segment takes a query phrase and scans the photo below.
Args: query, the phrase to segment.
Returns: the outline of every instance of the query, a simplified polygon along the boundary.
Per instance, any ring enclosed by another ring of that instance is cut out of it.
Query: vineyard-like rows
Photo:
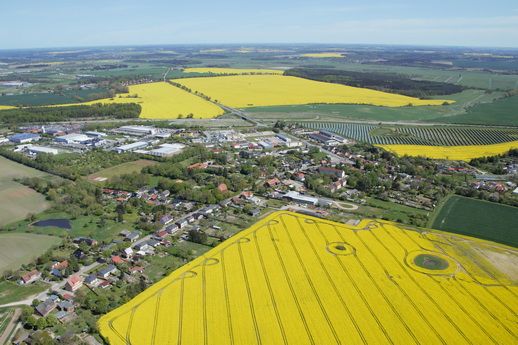
[[[305,122],[300,124],[307,128],[330,131],[351,139],[364,142],[383,145],[392,144],[417,145],[440,146],[486,145],[514,141],[518,140],[518,129],[512,129],[482,128],[460,127],[446,127],[412,126],[382,127],[370,124],[330,122]],[[388,134],[379,134],[373,133],[374,129],[386,129]]]

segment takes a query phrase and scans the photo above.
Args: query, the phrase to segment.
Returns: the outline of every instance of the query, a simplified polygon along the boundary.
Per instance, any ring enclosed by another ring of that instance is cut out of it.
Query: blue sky
[[[309,1],[305,0],[206,0],[190,1],[164,0],[22,0],[3,1],[0,7],[0,49],[43,47],[49,47],[195,43],[352,43],[486,46],[497,47],[518,47],[518,0],[434,0],[366,0],[362,1],[332,0]]]

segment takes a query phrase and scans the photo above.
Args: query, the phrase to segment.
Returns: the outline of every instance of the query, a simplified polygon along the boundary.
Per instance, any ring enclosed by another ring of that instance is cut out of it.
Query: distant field
[[[344,57],[344,53],[334,52],[323,52],[319,53],[308,53],[300,55],[303,57],[314,58],[342,58]]]
[[[23,264],[27,264],[42,254],[52,246],[60,243],[61,239],[57,237],[24,233],[8,233],[4,232],[0,234],[0,272],[3,272],[8,269],[17,269]]]
[[[518,95],[497,100],[492,103],[479,104],[468,109],[468,110],[465,114],[461,114],[454,116],[437,119],[432,119],[441,122],[465,124],[477,124],[500,125],[509,125],[518,126]]]
[[[456,146],[437,146],[415,145],[375,145],[400,156],[408,155],[409,156],[421,156],[434,159],[441,159],[467,161],[476,158],[493,156],[505,153],[512,149],[518,148],[518,141],[486,145]]]
[[[244,75],[240,76],[205,77],[177,79],[173,81],[196,91],[200,92],[225,105],[238,108],[245,108],[259,106],[330,103],[370,104],[391,107],[403,107],[411,104],[415,106],[430,105],[442,105],[445,100],[422,100],[406,96],[382,92],[368,89],[351,87],[343,85],[320,82],[295,77],[275,75]]]
[[[482,71],[464,71],[434,68],[399,66],[369,64],[351,63],[346,63],[338,65],[337,68],[354,71],[362,71],[386,73],[393,73],[405,75],[417,79],[431,80],[436,81],[453,83],[468,87],[495,90],[499,89],[504,90],[511,90],[517,88],[518,75],[514,74],[498,74]]]
[[[11,106],[8,106],[0,105],[0,110],[12,109],[15,107]]]
[[[463,127],[461,126],[418,126],[390,125],[392,124],[379,125],[364,123],[334,122],[300,122],[301,125],[311,129],[326,130],[333,132],[348,138],[372,144],[385,145],[414,145],[437,146],[458,146],[485,145],[505,143],[510,143],[518,140],[518,129],[514,128]],[[496,146],[494,150],[500,150]]]
[[[76,103],[79,101],[94,99],[96,95],[108,91],[105,89],[98,89],[72,90],[68,90],[61,93],[34,93],[15,95],[0,96],[0,104],[12,106],[35,106],[70,103]]]
[[[24,177],[37,177],[49,176],[44,173],[9,160],[0,156],[0,226],[2,226],[25,218],[29,214],[35,214],[43,211],[50,206],[44,196],[12,180],[15,178]]]
[[[356,226],[348,225],[288,212],[276,212],[178,269],[125,304],[98,319],[100,332],[111,345],[136,344],[346,344],[515,344],[516,306],[518,302],[516,281],[503,270],[511,272],[518,256],[516,251],[495,243],[429,230],[422,232],[389,222],[365,219]]]
[[[158,162],[147,160],[136,160],[138,161],[129,162],[125,163],[105,169],[95,173],[88,176],[87,179],[94,182],[102,182],[110,179],[115,176],[119,176],[123,174],[128,174],[136,172],[140,172],[143,168],[157,163]]]
[[[201,98],[165,82],[152,83],[135,85],[129,86],[129,94],[121,94],[112,99],[104,99],[81,103],[89,105],[99,103],[136,103],[142,106],[141,118],[152,119],[175,119],[180,115],[184,117],[191,114],[196,118],[211,118],[225,113],[221,108]]]
[[[183,71],[189,73],[199,73],[222,74],[275,74],[282,75],[284,71],[280,70],[266,69],[256,69],[234,68],[214,68],[206,67],[208,68],[202,67],[204,68],[188,68]]]
[[[398,122],[398,121],[411,122],[419,122],[423,121],[438,122],[449,122],[449,119],[455,119],[457,114],[460,116],[466,112],[466,108],[483,103],[489,103],[502,94],[498,92],[487,94],[482,90],[466,90],[460,93],[446,96],[447,98],[455,101],[455,103],[445,106],[439,106],[399,107],[401,108],[387,107],[381,107],[369,105],[337,104],[319,104],[301,105],[269,106],[248,108],[246,112],[257,119],[274,121],[282,117],[286,121],[309,121],[313,120],[326,121],[337,121],[350,120]],[[482,120],[489,124],[495,121],[492,117],[490,112]],[[466,124],[475,123],[472,121],[465,121]],[[511,120],[504,124],[512,125]],[[507,121],[502,116],[501,121]]]
[[[436,210],[430,227],[441,230],[490,240],[518,247],[518,233],[517,228],[518,208],[491,202],[453,195],[447,200],[440,209]]]

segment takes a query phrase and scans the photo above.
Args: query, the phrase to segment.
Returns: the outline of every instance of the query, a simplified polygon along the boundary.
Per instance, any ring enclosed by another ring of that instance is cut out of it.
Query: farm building
[[[330,167],[319,167],[318,169],[318,173],[325,175],[332,176],[334,176],[338,178],[344,178],[345,176],[345,172],[342,170]]]
[[[19,133],[21,134],[16,134],[9,137],[8,136],[9,141],[13,142],[14,143],[21,144],[33,142],[38,141],[41,139],[40,135],[36,134],[28,133]]]
[[[20,284],[23,285],[27,285],[32,283],[40,279],[41,278],[41,274],[40,272],[36,270],[32,270],[32,271],[25,274],[21,277]]]

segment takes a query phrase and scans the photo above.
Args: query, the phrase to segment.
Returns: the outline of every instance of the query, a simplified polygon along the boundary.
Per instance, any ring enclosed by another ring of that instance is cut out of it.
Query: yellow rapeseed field
[[[493,156],[505,153],[510,150],[518,147],[518,141],[512,141],[503,143],[487,145],[457,146],[436,146],[414,145],[375,145],[401,156],[407,155],[410,156],[421,156],[434,159],[441,159],[454,160],[469,161],[474,158]]]
[[[192,113],[195,118],[211,118],[225,113],[221,108],[201,98],[165,82],[156,82],[129,86],[129,94],[121,94],[112,99],[104,99],[81,103],[88,105],[99,103],[136,103],[141,105],[142,109],[140,117],[150,119],[174,119],[181,115],[186,116]],[[68,106],[66,105],[56,105],[59,106]],[[138,95],[135,99],[134,95]]]
[[[189,73],[201,73],[224,74],[276,74],[281,75],[285,72],[283,70],[265,69],[252,69],[230,68],[212,68],[208,67],[206,68],[188,68],[184,69],[184,72]]]
[[[244,75],[240,76],[232,76],[187,78],[172,80],[193,90],[200,92],[225,105],[233,107],[242,108],[257,106],[288,105],[326,103],[370,104],[379,106],[398,107],[411,104],[415,106],[424,105],[441,105],[446,101],[440,100],[422,100],[411,97],[368,89],[315,81],[291,76],[271,75]]]
[[[10,106],[0,105],[0,110],[14,109],[16,107]]]
[[[400,225],[390,222],[365,220],[355,227],[289,212],[276,212],[174,272],[126,304],[102,317],[99,322],[100,332],[112,345],[133,344],[235,345],[282,344],[304,345],[309,344],[515,344],[517,337],[518,290],[517,281],[503,274],[497,266],[503,261],[493,262],[495,255],[516,260],[517,250],[485,241],[435,231],[421,232],[403,229]]]
[[[344,53],[334,52],[323,52],[319,53],[312,53],[302,54],[301,56],[305,57],[314,58],[340,58],[344,57]]]

